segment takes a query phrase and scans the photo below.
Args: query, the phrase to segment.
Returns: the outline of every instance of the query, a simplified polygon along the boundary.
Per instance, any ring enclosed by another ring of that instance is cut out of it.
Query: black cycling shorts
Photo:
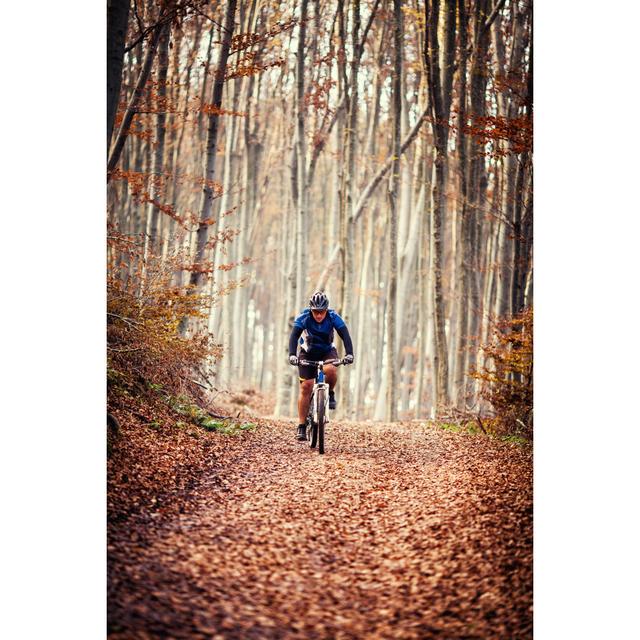
[[[307,365],[308,366],[298,365],[300,383],[309,379],[315,379],[318,367]],[[339,357],[336,348],[332,346],[332,349],[322,356],[322,360],[337,360]],[[298,355],[298,359],[320,360],[320,358],[310,358],[302,349]]]

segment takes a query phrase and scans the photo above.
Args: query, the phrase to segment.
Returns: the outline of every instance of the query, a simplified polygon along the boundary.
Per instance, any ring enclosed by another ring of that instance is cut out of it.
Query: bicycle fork
[[[324,413],[325,423],[329,422],[327,409],[328,407],[328,399],[329,387],[328,383],[322,382],[316,384],[314,391],[312,402],[313,402],[313,419],[316,424],[318,423],[318,419],[320,398],[319,390],[324,390],[323,398],[324,408]]]

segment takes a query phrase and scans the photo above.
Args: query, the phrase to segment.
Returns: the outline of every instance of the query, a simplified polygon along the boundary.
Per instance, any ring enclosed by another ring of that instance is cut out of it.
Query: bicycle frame
[[[304,366],[317,366],[317,371],[314,386],[311,395],[307,420],[307,428],[312,432],[311,441],[311,447],[315,446],[314,428],[319,434],[319,452],[324,454],[324,427],[328,421],[329,384],[325,381],[324,366],[328,364],[338,366],[346,363],[342,360],[312,361],[301,359],[298,363]],[[323,399],[322,402],[324,406],[320,406],[320,398],[321,394]],[[322,424],[320,424],[319,416],[322,416]],[[322,390],[323,394],[317,393]]]
[[[324,363],[319,363],[316,379],[312,392],[310,402],[309,412],[312,418],[312,422],[318,423],[319,407],[318,403],[319,397],[318,390],[322,389],[326,391],[324,395],[324,400],[325,410],[323,416],[327,416],[329,384],[325,382],[325,378],[323,369]],[[325,422],[330,421],[326,417]]]

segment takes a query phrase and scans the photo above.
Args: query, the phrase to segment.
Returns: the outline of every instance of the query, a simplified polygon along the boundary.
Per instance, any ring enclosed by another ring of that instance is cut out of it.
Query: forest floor
[[[380,638],[515,639],[532,637],[532,447],[503,441],[480,434],[458,433],[425,423],[332,422],[328,425],[325,456],[294,439],[295,422],[257,418],[255,430],[229,435],[196,432],[181,425],[158,431],[157,424],[131,420],[134,410],[119,413],[122,430],[108,464],[108,597],[108,622],[110,639],[185,638]]]

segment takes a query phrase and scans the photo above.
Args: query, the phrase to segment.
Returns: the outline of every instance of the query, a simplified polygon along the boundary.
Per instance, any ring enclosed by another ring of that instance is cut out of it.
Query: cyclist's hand
[[[351,354],[349,354],[344,357],[344,361],[345,365],[353,364],[354,360],[354,356]]]
[[[298,365],[298,360],[297,356],[293,355],[290,355],[289,357],[289,361],[290,365],[294,366]]]

